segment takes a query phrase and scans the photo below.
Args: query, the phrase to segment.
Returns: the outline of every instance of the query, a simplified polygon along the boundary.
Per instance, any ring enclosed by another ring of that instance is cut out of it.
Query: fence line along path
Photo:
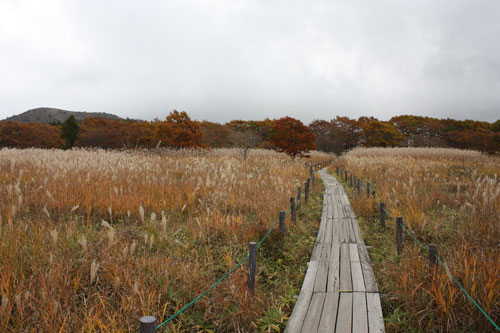
[[[380,300],[377,285],[367,250],[361,235],[358,223],[343,187],[337,180],[323,169],[319,171],[325,185],[322,216],[317,238],[304,281],[297,301],[285,332],[384,332],[384,326]]]

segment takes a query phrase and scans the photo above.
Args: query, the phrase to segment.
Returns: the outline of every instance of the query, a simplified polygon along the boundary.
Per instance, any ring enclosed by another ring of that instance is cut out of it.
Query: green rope
[[[404,223],[400,223],[403,229],[404,230],[419,244],[422,248],[427,249],[429,248],[426,246],[417,239],[403,224]]]
[[[186,310],[204,296],[211,290],[215,287],[222,282],[240,266],[246,261],[249,255],[248,252],[245,257],[237,264],[222,277],[216,282],[206,290],[193,300],[162,323],[156,327],[157,330],[166,324],[171,321]],[[279,220],[279,216],[262,239],[258,242],[257,247],[265,240],[272,231],[276,225]],[[291,208],[291,202],[290,204],[285,212],[285,216]]]
[[[489,316],[480,306],[469,294],[458,281],[451,273],[447,267],[441,260],[437,254],[435,254],[435,256],[438,261],[443,267],[445,269],[449,276],[451,276],[454,281],[466,295],[472,302],[483,314],[499,332],[500,328]]]
[[[165,321],[156,327],[156,329],[158,329],[172,320],[183,312],[200,299],[205,295],[212,289],[222,282],[224,280],[237,268],[242,265],[244,261],[248,258],[248,253],[242,260],[229,271],[221,278],[196,298],[181,309]]]

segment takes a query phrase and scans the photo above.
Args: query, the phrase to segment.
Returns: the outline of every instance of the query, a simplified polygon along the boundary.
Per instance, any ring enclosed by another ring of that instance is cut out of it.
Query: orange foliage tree
[[[155,131],[155,139],[159,142],[161,146],[165,146],[173,148],[201,148],[205,147],[203,140],[203,135],[199,123],[191,120],[187,113],[184,111],[180,112],[175,110],[167,116],[165,121],[154,121]]]
[[[0,147],[25,148],[35,147],[36,148],[60,148],[64,147],[64,142],[61,137],[61,131],[60,127],[46,124],[34,123],[27,123],[7,121],[5,122],[0,122]]]
[[[369,147],[393,147],[397,146],[401,144],[404,137],[401,133],[396,126],[389,122],[380,121],[374,118],[369,118],[363,117],[358,120],[362,129],[361,134],[363,141],[364,146]]]
[[[274,134],[272,138],[272,143],[275,145],[278,152],[284,152],[294,159],[297,157],[310,157],[306,154],[310,151],[316,149],[314,135],[308,127],[304,125],[301,121],[290,117],[285,117],[276,120],[273,129]]]

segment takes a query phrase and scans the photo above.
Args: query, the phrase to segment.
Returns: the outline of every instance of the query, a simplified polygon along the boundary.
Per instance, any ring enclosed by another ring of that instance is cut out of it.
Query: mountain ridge
[[[13,121],[27,123],[60,123],[64,122],[67,118],[73,115],[78,122],[80,122],[84,119],[88,117],[98,117],[108,119],[122,119],[115,115],[109,113],[101,112],[72,111],[55,108],[42,107],[32,109],[24,112],[17,115],[12,116],[0,121]]]

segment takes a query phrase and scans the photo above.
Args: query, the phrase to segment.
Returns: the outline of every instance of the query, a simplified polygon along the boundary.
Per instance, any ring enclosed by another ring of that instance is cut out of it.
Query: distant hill
[[[4,121],[14,121],[28,123],[51,123],[64,122],[72,114],[79,123],[85,118],[90,117],[99,117],[109,119],[121,119],[117,116],[112,114],[107,113],[95,112],[87,112],[69,111],[60,109],[52,108],[41,107],[41,108],[32,109],[20,114],[4,119]]]

